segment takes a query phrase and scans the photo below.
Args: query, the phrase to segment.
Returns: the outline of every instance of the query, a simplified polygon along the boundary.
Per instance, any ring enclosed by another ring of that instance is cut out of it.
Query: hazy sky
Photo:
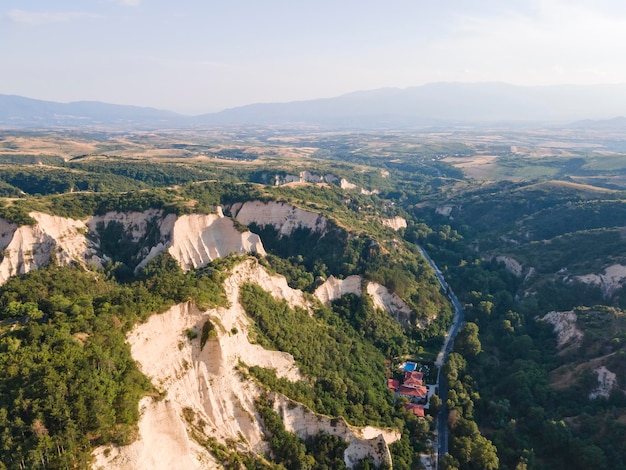
[[[626,83],[626,1],[617,0],[386,0],[125,0],[2,0],[0,7],[0,93],[60,101],[91,100],[148,106],[195,114],[256,102],[287,101],[334,96],[352,91],[388,87],[409,87],[437,81],[499,81],[523,85],[572,83]]]

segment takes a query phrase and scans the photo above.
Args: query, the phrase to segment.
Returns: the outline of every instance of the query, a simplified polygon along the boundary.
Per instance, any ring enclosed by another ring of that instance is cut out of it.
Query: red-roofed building
[[[423,381],[423,376],[425,375],[421,372],[413,371],[406,371],[404,377],[405,381],[411,379],[416,380]]]
[[[407,387],[403,385],[399,387],[398,393],[402,396],[408,397],[411,401],[419,401],[426,398],[428,394],[427,388],[423,385],[416,387]]]
[[[389,379],[388,378],[387,383],[388,388],[395,392],[396,391],[397,391],[400,386],[400,382],[397,380],[393,379]]]
[[[425,415],[425,410],[424,405],[418,404],[408,403],[404,405],[406,409],[414,414],[415,416],[420,417],[424,417]]]
[[[403,385],[407,387],[416,389],[423,386],[423,374],[420,372],[408,371],[405,373]]]
[[[423,386],[423,382],[424,381],[413,378],[409,378],[404,380],[403,385],[407,387],[413,388],[417,388],[418,387]]]

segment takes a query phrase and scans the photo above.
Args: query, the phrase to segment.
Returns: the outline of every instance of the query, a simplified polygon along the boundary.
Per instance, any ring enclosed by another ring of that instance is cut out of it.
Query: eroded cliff
[[[292,306],[308,307],[302,292],[289,288],[283,277],[270,275],[252,259],[236,266],[224,284],[230,307],[201,311],[191,304],[178,305],[161,315],[154,315],[144,324],[137,326],[128,336],[132,354],[157,389],[165,393],[164,399],[144,398],[140,404],[139,439],[127,447],[100,447],[94,452],[96,459],[95,468],[129,469],[221,468],[215,457],[199,443],[210,437],[223,444],[235,441],[241,450],[261,453],[267,450],[261,422],[255,407],[255,400],[262,394],[259,386],[242,373],[242,364],[275,369],[278,375],[294,382],[303,378],[290,354],[267,350],[248,341],[249,321],[239,301],[239,289],[245,283],[254,282],[278,299],[284,299]],[[280,395],[275,395],[275,408],[281,412],[286,428],[303,437],[313,435],[322,430],[341,437],[350,443],[344,458],[349,467],[362,458],[371,457],[377,462],[390,462],[388,444],[400,438],[397,432],[369,428],[353,428],[343,420],[317,415],[301,405],[292,402]],[[189,340],[187,331],[200,331],[207,320],[216,327],[216,336],[201,347],[200,339]]]

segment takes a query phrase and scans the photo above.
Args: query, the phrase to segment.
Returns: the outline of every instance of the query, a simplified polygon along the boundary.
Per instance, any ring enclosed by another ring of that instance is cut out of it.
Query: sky
[[[435,82],[503,82],[522,85],[626,83],[626,2],[620,0],[386,0],[103,0],[2,0],[0,7],[0,93],[63,102],[89,100],[154,107],[189,114],[200,114],[257,102],[281,102],[331,97],[354,91],[393,87],[403,88]]]

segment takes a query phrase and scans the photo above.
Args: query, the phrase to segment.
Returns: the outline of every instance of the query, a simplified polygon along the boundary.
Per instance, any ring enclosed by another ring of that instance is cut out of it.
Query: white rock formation
[[[396,217],[390,218],[386,218],[382,219],[382,222],[383,226],[389,227],[397,231],[402,228],[406,228],[407,226],[407,221],[403,217],[397,216]]]
[[[291,234],[295,228],[309,228],[314,232],[325,233],[328,220],[322,215],[296,207],[286,203],[273,201],[269,202],[253,201],[242,203],[236,203],[232,205],[230,209],[233,216],[242,224],[247,225],[254,223],[259,226],[271,225],[283,236]]]
[[[352,183],[347,180],[343,178],[341,178],[339,182],[340,189],[349,190],[357,189],[358,187],[356,184]]]
[[[96,252],[92,244],[85,236],[88,228],[83,222],[67,218],[55,216],[32,211],[29,215],[37,222],[33,226],[25,225],[20,227],[0,219],[0,248],[2,252],[2,259],[0,263],[0,284],[5,283],[9,277],[19,274],[23,274],[48,264],[53,256],[60,265],[67,265],[74,262],[82,264],[93,264],[100,266],[101,260],[96,256]]]
[[[143,268],[148,261],[167,249],[185,270],[200,267],[217,258],[226,256],[231,253],[251,253],[265,254],[260,238],[250,232],[239,232],[230,218],[226,218],[218,207],[218,213],[209,215],[195,214],[178,217],[172,213],[165,216],[161,210],[151,209],[144,212],[110,212],[102,216],[96,216],[82,221],[36,212],[28,214],[37,222],[33,225],[16,226],[0,218],[0,249],[2,256],[0,263],[0,285],[13,275],[23,274],[48,264],[53,256],[59,265],[67,265],[73,262],[84,265],[102,266],[104,256],[99,256],[98,226],[116,222],[121,224],[135,242],[145,238],[150,225],[154,224],[160,231],[159,243],[142,253],[145,257],[137,268]]]
[[[590,274],[579,276],[575,276],[573,279],[586,284],[595,285],[600,287],[604,298],[609,298],[626,283],[626,266],[618,264],[609,266],[605,269],[603,274]]]
[[[584,335],[582,331],[577,326],[577,314],[573,311],[559,312],[553,311],[546,314],[542,319],[554,325],[554,330],[557,335],[557,340],[559,349],[563,349],[567,346],[578,346]]]
[[[411,323],[411,316],[412,310],[398,295],[390,291],[383,285],[373,282],[369,282],[367,285],[366,291],[372,299],[375,307],[388,311],[402,326],[409,327]]]
[[[344,461],[349,469],[365,457],[370,457],[378,467],[383,463],[392,463],[388,445],[400,439],[400,433],[394,430],[381,430],[373,427],[357,428],[348,425],[343,418],[334,419],[316,414],[302,406],[293,407],[293,402],[278,394],[274,394],[274,409],[279,413],[287,430],[294,433],[303,439],[314,436],[320,431],[332,435],[339,436],[349,443],[344,453]]]
[[[247,380],[238,370],[239,362],[275,369],[278,375],[293,381],[303,379],[290,354],[266,350],[248,340],[249,322],[239,301],[239,287],[246,282],[257,283],[278,299],[285,299],[292,306],[307,307],[302,292],[289,289],[283,277],[270,275],[252,259],[236,266],[224,285],[230,307],[202,312],[190,304],[180,304],[160,315],[154,315],[145,323],[134,328],[128,337],[133,357],[158,390],[168,392],[163,401],[145,397],[140,403],[139,439],[129,446],[117,447],[100,447],[94,451],[95,461],[94,468],[134,470],[139,469],[206,469],[221,468],[210,454],[192,439],[193,432],[214,437],[223,444],[230,440],[238,441],[238,448],[263,453],[266,449],[261,424],[254,404],[261,391],[254,381]],[[384,459],[389,454],[386,444],[400,438],[396,432],[366,428],[360,429],[347,426],[343,420],[336,420],[316,415],[300,405],[291,403],[278,394],[277,403],[284,405],[283,416],[288,429],[297,429],[303,435],[314,435],[319,429],[336,429],[332,432],[351,442],[346,458],[351,462],[370,455]],[[204,322],[210,319],[217,328],[217,339],[209,339],[201,351],[199,339],[189,340],[184,333],[188,328],[200,332]]]
[[[325,305],[329,305],[332,301],[350,293],[358,296],[362,296],[362,277],[357,275],[350,276],[344,279],[338,279],[331,275],[323,284],[316,288],[314,295],[317,298]]]
[[[617,382],[617,378],[616,374],[612,372],[604,366],[602,366],[594,370],[596,371],[598,382],[598,386],[590,393],[589,398],[594,399],[602,397],[603,398],[609,398],[612,389],[616,386]]]
[[[180,263],[181,267],[185,270],[204,266],[214,259],[227,256],[232,253],[246,253],[251,252],[265,255],[265,251],[258,235],[248,232],[239,232],[235,227],[231,219],[215,214],[205,215],[194,214],[179,216],[174,225],[171,234],[171,244],[168,248],[168,252]]]
[[[310,172],[306,171],[302,171],[301,173],[300,171],[300,181],[303,182],[318,184],[324,182],[324,177],[320,175],[310,173]]]
[[[453,206],[449,205],[444,205],[446,206],[440,206],[435,209],[435,213],[448,217],[450,217],[451,214],[453,209]]]
[[[148,229],[148,224],[154,221],[158,221],[159,225],[163,225],[163,211],[159,209],[149,209],[142,212],[123,212],[111,211],[103,215],[94,216],[85,223],[91,232],[96,233],[98,225],[101,224],[105,227],[113,222],[121,224],[126,232],[132,235],[132,239],[136,242],[145,237]],[[173,213],[164,217],[171,220],[177,218]]]
[[[504,263],[506,270],[513,274],[517,277],[521,277],[523,272],[523,267],[518,261],[513,258],[508,256],[501,255],[496,257],[496,261]]]
[[[372,300],[375,307],[385,310],[391,314],[395,319],[405,327],[410,326],[412,310],[397,294],[391,292],[383,285],[373,282],[367,282],[365,290]],[[321,285],[314,291],[314,296],[327,306],[334,300],[346,294],[351,293],[360,296],[363,294],[362,286],[363,280],[361,276],[354,275],[341,280],[331,276]]]

